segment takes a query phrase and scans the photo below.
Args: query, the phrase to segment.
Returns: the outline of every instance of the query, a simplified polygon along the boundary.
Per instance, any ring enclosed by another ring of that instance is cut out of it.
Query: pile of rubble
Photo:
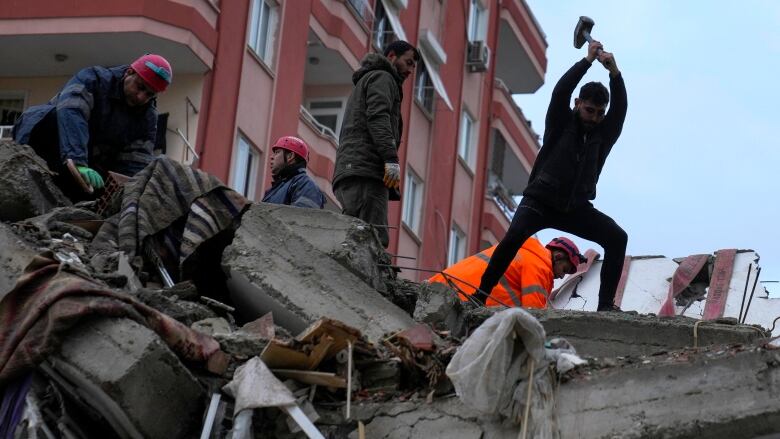
[[[505,315],[459,301],[455,292],[440,284],[419,284],[398,279],[373,230],[359,220],[325,211],[250,203],[204,174],[168,162],[169,170],[144,172],[97,201],[71,205],[52,184],[49,172],[27,147],[0,142],[0,156],[13,160],[13,183],[0,187],[0,294],[0,387],[3,391],[0,428],[9,437],[247,438],[256,437],[402,438],[557,437],[752,437],[780,430],[780,408],[774,400],[780,378],[780,356],[762,328],[737,324],[733,320],[711,321],[645,315],[546,310],[522,314],[536,330],[535,341],[511,335],[506,375],[531,373],[504,386],[519,416],[479,412],[449,366],[463,363],[467,344],[474,348],[476,330]],[[157,174],[181,175],[200,184],[161,188]],[[157,187],[155,194],[167,200],[164,210],[136,208],[154,205],[139,185]],[[565,344],[568,367],[552,360]],[[550,398],[543,412],[536,398],[542,393]],[[211,212],[207,222],[198,222],[203,211]]]

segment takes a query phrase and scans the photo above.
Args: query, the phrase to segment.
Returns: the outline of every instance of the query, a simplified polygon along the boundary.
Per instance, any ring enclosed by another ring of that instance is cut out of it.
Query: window
[[[417,70],[413,94],[416,102],[422,106],[429,114],[433,114],[434,106],[434,88],[431,77],[425,62],[421,58],[418,62],[416,69]]]
[[[0,139],[10,139],[12,126],[16,120],[22,113],[24,109],[25,100],[25,96],[24,92],[0,92]]]
[[[353,9],[358,15],[358,16],[364,20],[367,20],[370,16],[371,12],[370,7],[367,0],[348,0],[348,2]]]
[[[465,110],[462,112],[458,148],[458,154],[466,163],[471,168],[473,168],[474,152],[474,141],[476,133],[476,129],[475,122],[471,115]]]
[[[467,33],[469,41],[479,41],[485,39],[487,14],[480,0],[470,0],[471,5],[470,8],[469,20],[467,26]]]
[[[461,260],[465,257],[466,247],[466,236],[456,224],[452,226],[450,237],[447,266],[450,266]]]
[[[318,99],[312,99],[308,101],[308,108],[309,112],[318,123],[332,132],[328,133],[338,140],[343,119],[346,102],[346,98],[320,98]]]
[[[259,154],[246,138],[239,133],[235,154],[235,158],[232,183],[231,187],[249,199],[253,199],[256,180],[256,173],[259,160]]]
[[[376,7],[374,21],[373,37],[372,38],[374,44],[381,54],[383,53],[386,46],[393,42],[396,38],[388,13],[384,7],[382,1],[376,1]]]
[[[254,0],[252,4],[250,30],[248,44],[253,51],[267,64],[271,65],[272,53],[272,38],[276,20],[276,6],[269,0]]]
[[[409,168],[407,168],[404,191],[403,212],[403,221],[416,235],[420,235],[419,230],[421,215],[423,188],[422,180]]]

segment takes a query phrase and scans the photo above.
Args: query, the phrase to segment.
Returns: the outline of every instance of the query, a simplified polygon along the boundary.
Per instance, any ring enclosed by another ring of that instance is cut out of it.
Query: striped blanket
[[[145,246],[150,245],[150,238],[154,237],[157,245],[164,245],[169,260],[173,259],[177,274],[186,260],[200,244],[220,232],[236,225],[243,211],[250,203],[246,198],[226,186],[214,176],[161,156],[130,180],[125,187],[120,212],[106,221],[92,242],[97,249],[123,250],[131,258],[144,255]]]

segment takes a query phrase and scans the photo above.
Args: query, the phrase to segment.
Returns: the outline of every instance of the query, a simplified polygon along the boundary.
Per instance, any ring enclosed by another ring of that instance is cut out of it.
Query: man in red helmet
[[[443,274],[438,274],[430,278],[428,282],[437,282],[449,285],[451,281],[461,291],[460,298],[464,301],[469,299],[463,294],[467,294],[489,307],[502,306],[533,308],[546,308],[548,295],[552,290],[554,280],[575,272],[579,264],[585,262],[585,258],[572,241],[564,237],[555,238],[544,247],[536,238],[530,237],[518,251],[496,286],[487,297],[483,292],[474,293],[483,273],[496,247],[495,245],[477,254],[462,260],[444,270]]]
[[[306,167],[308,159],[308,145],[301,139],[291,136],[285,136],[278,139],[272,147],[272,153],[270,161],[270,167],[273,178],[272,186],[264,195],[262,202],[309,208],[323,208],[325,203],[325,197],[314,181],[306,174]]]
[[[30,145],[58,175],[57,182],[67,195],[79,198],[84,196],[64,166],[69,159],[75,164],[81,177],[94,188],[101,188],[108,170],[132,176],[151,162],[157,131],[156,95],[165,91],[171,83],[173,74],[170,64],[160,55],[146,54],[130,64],[109,68],[94,66],[79,71],[49,103],[28,108],[16,122],[13,133],[15,142]]]

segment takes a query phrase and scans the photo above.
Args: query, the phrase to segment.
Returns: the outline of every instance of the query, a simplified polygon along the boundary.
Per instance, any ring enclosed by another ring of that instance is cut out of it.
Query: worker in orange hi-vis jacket
[[[509,306],[531,308],[546,308],[548,296],[552,289],[554,279],[576,272],[577,266],[586,260],[572,241],[564,237],[554,239],[544,247],[536,238],[529,238],[517,253],[489,297],[476,288],[496,246],[491,247],[481,252],[462,260],[444,270],[444,274],[437,274],[427,281],[456,285],[461,293],[459,296],[462,301],[470,300],[464,294],[471,295],[475,299],[489,307],[504,305]]]

